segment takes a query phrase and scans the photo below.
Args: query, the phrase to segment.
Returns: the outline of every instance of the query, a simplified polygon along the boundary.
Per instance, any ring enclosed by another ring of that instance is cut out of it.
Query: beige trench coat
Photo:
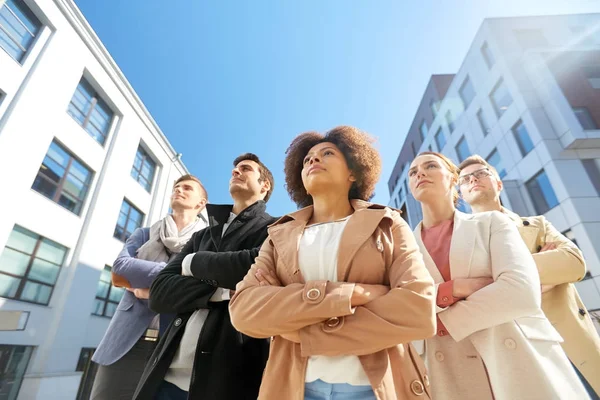
[[[581,280],[585,276],[586,266],[582,253],[573,242],[558,232],[543,216],[521,217],[507,209],[503,209],[504,213],[508,215],[517,227],[527,247],[532,254],[540,276],[541,285],[556,285],[554,288],[542,294],[542,309],[549,320],[563,338],[562,347],[568,357],[597,393],[600,394],[600,338],[588,313],[573,283]],[[538,249],[551,242],[556,243],[557,249],[540,253]]]
[[[426,340],[424,350],[432,387],[433,400],[512,400],[589,399],[560,345],[562,338],[542,313],[539,277],[533,259],[513,223],[508,217],[497,211],[472,214],[466,214],[456,211],[450,254],[451,278],[493,277],[494,282],[465,299],[443,309],[436,309],[450,336],[437,336]],[[415,230],[415,235],[424,257],[425,263],[437,286],[444,281],[421,239],[421,223]]]
[[[248,274],[236,287],[236,292],[230,303],[230,314],[234,327],[247,335],[259,338],[273,336],[269,358],[263,377],[259,400],[304,400],[305,373],[308,357],[314,355],[336,356],[357,354],[378,400],[428,400],[430,383],[424,364],[409,342],[433,336],[435,327],[435,311],[434,286],[409,226],[398,213],[384,206],[353,200],[352,205],[355,211],[345,227],[339,246],[337,268],[338,282],[322,281],[304,281],[298,263],[298,244],[307,222],[312,214],[312,206],[283,217],[269,228],[269,235]],[[352,308],[349,303],[355,283],[390,285],[391,291],[361,307]],[[260,286],[255,276],[256,268],[266,269],[279,278],[283,286]],[[298,331],[300,343],[292,342],[279,335]]]

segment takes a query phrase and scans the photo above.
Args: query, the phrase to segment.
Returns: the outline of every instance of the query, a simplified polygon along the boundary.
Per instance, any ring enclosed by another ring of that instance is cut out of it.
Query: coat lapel
[[[430,274],[433,278],[435,283],[441,283],[445,282],[432,258],[428,252],[422,240],[421,231],[422,233],[422,220],[417,226],[414,231],[415,237],[418,245],[422,252],[425,264]]]
[[[356,253],[360,248],[371,236],[387,213],[385,208],[378,209],[358,208],[359,204],[353,204],[356,210],[348,222],[342,234],[338,250],[337,277],[339,282],[346,281],[349,273],[349,266]]]
[[[472,215],[462,213],[456,209],[454,219],[454,225],[449,257],[451,274],[452,279],[457,278],[465,278],[469,276],[473,254],[475,247],[475,239],[477,231],[477,223],[472,220]]]

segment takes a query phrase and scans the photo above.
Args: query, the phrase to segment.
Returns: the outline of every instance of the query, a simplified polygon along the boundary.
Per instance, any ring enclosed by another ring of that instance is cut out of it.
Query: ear
[[[202,198],[199,203],[198,203],[196,207],[198,210],[202,210],[206,205],[207,204],[207,200],[206,198]]]
[[[270,191],[271,189],[271,183],[268,179],[264,179],[262,183],[261,182],[262,190],[262,191],[266,193]]]
[[[354,182],[358,181],[357,180],[354,176],[352,172],[351,171],[349,178],[348,177],[349,181]]]
[[[498,192],[501,192],[503,189],[503,184],[502,180],[498,180],[497,183]]]

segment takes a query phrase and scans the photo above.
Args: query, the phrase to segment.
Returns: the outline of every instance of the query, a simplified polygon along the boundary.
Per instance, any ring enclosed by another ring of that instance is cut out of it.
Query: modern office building
[[[422,218],[420,206],[409,193],[407,181],[407,167],[418,153],[427,150],[440,151],[458,163],[471,154],[479,154],[497,168],[506,186],[501,198],[504,205],[522,215],[545,215],[551,223],[581,248],[587,261],[588,272],[584,280],[576,284],[580,295],[597,322],[600,315],[600,186],[600,14],[572,15],[485,19],[482,24],[458,72],[452,75],[434,75],[428,84],[388,182],[391,206],[401,209],[405,218],[413,228]],[[461,208],[468,211],[468,206],[461,204]]]
[[[0,0],[0,179],[2,216],[0,220],[0,400],[51,400],[86,399],[90,381],[90,356],[102,337],[123,293],[110,285],[110,269],[125,240],[137,227],[153,223],[167,213],[171,188],[175,179],[188,172],[179,157],[81,13],[72,0]]]

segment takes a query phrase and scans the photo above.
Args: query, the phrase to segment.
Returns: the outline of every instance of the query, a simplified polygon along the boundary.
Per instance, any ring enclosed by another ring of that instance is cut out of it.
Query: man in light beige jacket
[[[573,283],[581,280],[587,271],[582,253],[575,244],[557,231],[543,216],[522,217],[502,207],[499,196],[503,188],[503,184],[495,168],[478,155],[473,155],[464,160],[459,166],[461,179],[477,180],[477,185],[470,185],[470,191],[461,193],[464,200],[469,203],[475,213],[495,210],[502,211],[514,221],[525,243],[533,255],[540,277],[542,296],[542,308],[547,317],[563,338],[562,347],[575,368],[592,399],[598,399],[600,391],[600,338],[586,309]]]

